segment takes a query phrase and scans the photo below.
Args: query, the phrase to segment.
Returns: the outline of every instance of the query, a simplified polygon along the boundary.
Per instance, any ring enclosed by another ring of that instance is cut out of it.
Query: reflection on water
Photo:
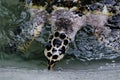
[[[26,51],[24,55],[22,51],[16,50],[16,45],[13,45],[15,40],[15,37],[13,33],[21,26],[18,25],[26,23],[28,20],[29,22],[29,14],[25,9],[21,7],[17,4],[17,0],[6,0],[9,1],[16,1],[15,4],[14,4],[10,2],[5,3],[7,2],[0,1],[0,19],[1,17],[0,26],[0,56],[6,55],[6,54],[10,53],[14,54],[19,54],[23,56],[24,57],[31,59],[38,59],[44,56],[43,53],[44,48],[44,44],[45,44],[47,40],[47,36],[49,35],[50,31],[50,27],[48,26],[44,27],[42,32],[40,36],[33,41],[33,42]],[[67,53],[71,55],[70,57],[74,56],[74,58],[84,61],[88,61],[102,59],[114,59],[118,57],[119,57],[119,53],[107,47],[104,46],[106,45],[101,45],[97,40],[97,38],[93,35],[92,31],[93,31],[91,27],[89,26],[88,26],[82,29],[77,33],[75,41],[70,45],[70,48]],[[66,65],[67,63],[68,59],[67,61],[66,59]],[[21,43],[19,42],[19,44],[23,44]],[[23,40],[25,39],[23,38],[22,38]],[[66,58],[68,58],[67,55]]]

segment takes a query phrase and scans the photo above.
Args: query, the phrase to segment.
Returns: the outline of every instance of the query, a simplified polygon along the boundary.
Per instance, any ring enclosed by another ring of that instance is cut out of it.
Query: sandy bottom
[[[55,70],[53,71],[48,71],[47,68],[46,61],[44,64],[43,60],[35,61],[31,60],[29,61],[25,61],[18,58],[11,58],[13,59],[1,60],[0,61],[0,80],[120,80],[120,61],[108,60],[107,61],[105,60],[94,61],[86,62],[81,62],[77,60],[69,59],[65,59],[61,61],[55,66]]]
[[[40,70],[34,70],[20,69],[4,68],[0,68],[0,80],[120,80],[120,70],[110,70],[100,71],[96,70],[98,71],[92,70],[76,70],[78,71],[74,70],[60,71],[56,71]]]

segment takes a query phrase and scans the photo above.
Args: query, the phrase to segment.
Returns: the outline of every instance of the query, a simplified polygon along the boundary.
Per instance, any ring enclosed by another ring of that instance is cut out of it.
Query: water
[[[42,31],[41,35],[32,42],[25,52],[23,52],[20,50],[16,50],[15,46],[13,45],[15,38],[15,37],[13,34],[19,26],[20,25],[25,23],[30,20],[29,15],[29,13],[23,8],[18,5],[18,0],[0,0],[0,19],[1,17],[0,26],[0,56],[1,62],[0,67],[6,67],[4,66],[13,67],[17,67],[24,68],[22,67],[41,69],[46,68],[46,60],[43,53],[44,48],[47,41],[47,39],[51,29],[50,26],[45,26]],[[99,69],[103,69],[107,66],[108,67],[110,66],[114,68],[119,61],[119,52],[115,51],[110,48],[100,44],[97,39],[93,32],[92,28],[90,26],[86,26],[86,27],[81,29],[77,34],[74,42],[70,44],[70,47],[64,59],[57,64],[58,69],[64,68],[64,69],[68,67],[71,69],[75,68],[76,69],[90,69],[94,68]],[[76,64],[76,66],[71,66],[74,64]],[[21,64],[20,64],[17,62],[21,62]],[[22,38],[23,40],[26,38]],[[87,65],[91,65],[90,67]],[[22,43],[23,42],[19,43],[22,44]],[[100,64],[97,63],[100,62]],[[10,63],[12,64],[7,64]],[[17,66],[16,64],[17,63]],[[94,64],[96,65],[93,65]]]

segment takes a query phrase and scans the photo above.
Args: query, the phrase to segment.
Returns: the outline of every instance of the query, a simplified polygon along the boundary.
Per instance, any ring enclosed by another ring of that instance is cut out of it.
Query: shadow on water
[[[47,64],[46,65],[46,60],[43,53],[44,47],[44,45],[47,40],[47,36],[49,35],[50,31],[50,27],[48,26],[44,27],[42,32],[40,36],[40,37],[37,38],[24,53],[14,48],[12,48],[16,46],[11,46],[11,41],[15,42],[14,41],[14,36],[12,35],[17,28],[18,28],[21,23],[24,23],[29,20],[29,15],[24,8],[20,7],[18,4],[18,0],[0,0],[0,19],[1,17],[0,26],[0,67],[14,67],[23,68],[38,69],[42,69],[46,68]],[[118,52],[114,51],[109,48],[106,47],[98,42],[96,37],[94,36],[92,28],[89,26],[85,27],[87,28],[83,28],[77,33],[75,41],[70,45],[70,48],[67,53],[64,59],[57,64],[57,68],[60,69],[61,69],[61,67],[65,69],[67,68],[70,69],[83,69],[81,70],[90,69],[104,69],[107,67],[105,66],[112,68],[110,67],[114,67],[118,68],[117,64],[120,62],[120,58]],[[21,16],[22,13],[24,13],[25,14]]]

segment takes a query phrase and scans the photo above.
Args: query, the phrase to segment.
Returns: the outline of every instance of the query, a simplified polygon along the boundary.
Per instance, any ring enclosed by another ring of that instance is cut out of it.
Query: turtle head
[[[55,65],[55,63],[61,60],[64,56],[70,42],[70,40],[66,34],[62,32],[58,31],[57,31],[55,32],[53,33],[55,34],[50,35],[49,40],[44,51],[44,53],[48,61],[48,70],[52,70]]]

